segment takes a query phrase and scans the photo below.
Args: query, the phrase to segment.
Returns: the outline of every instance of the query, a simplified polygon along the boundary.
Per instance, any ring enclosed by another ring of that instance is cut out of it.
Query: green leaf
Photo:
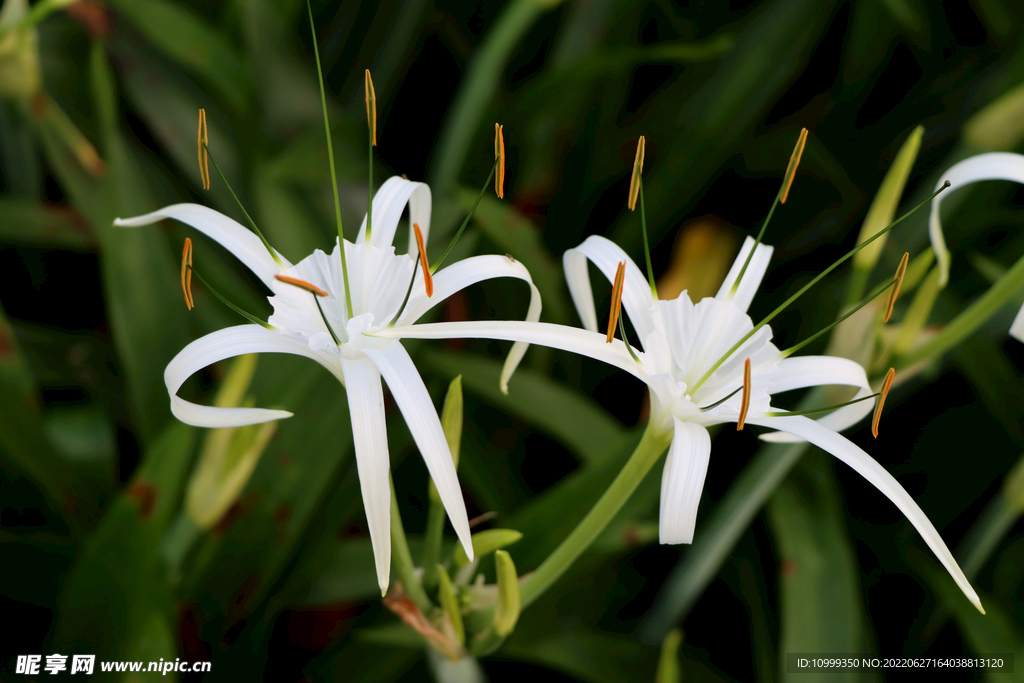
[[[829,457],[820,451],[804,457],[772,496],[768,508],[769,518],[781,561],[780,582],[781,595],[779,609],[781,620],[779,652],[853,653],[870,651],[859,583],[860,567],[845,528],[843,511]],[[831,674],[806,673],[795,678],[811,682],[832,680]]]
[[[450,352],[442,353],[427,350],[421,353],[422,365],[448,376],[462,374],[465,389],[481,397],[489,403],[520,417],[560,441],[584,462],[596,463],[621,450],[630,438],[627,431],[610,415],[591,399],[580,392],[552,380],[545,374],[525,368],[518,369],[510,382],[510,392],[506,395],[499,390],[501,363],[486,357]]]
[[[236,110],[242,110],[247,97],[249,86],[242,62],[232,47],[222,36],[186,7],[166,0],[112,0],[111,4],[118,13],[127,19],[159,49],[171,58],[196,72],[217,89],[227,102]]]
[[[678,657],[678,650],[682,640],[682,632],[678,629],[674,629],[667,634],[662,643],[655,679],[655,683],[680,683],[681,679]]]
[[[95,247],[95,240],[88,225],[82,217],[72,210],[55,206],[49,206],[33,200],[0,199],[0,240],[10,243],[38,247],[46,246],[79,251],[90,250]]]

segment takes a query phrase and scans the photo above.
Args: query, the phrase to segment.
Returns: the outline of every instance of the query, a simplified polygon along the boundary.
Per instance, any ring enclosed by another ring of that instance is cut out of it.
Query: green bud
[[[441,423],[456,469],[458,468],[463,424],[463,399],[461,374],[451,381],[445,399],[441,416]],[[429,495],[431,501],[440,504],[441,501],[433,481],[429,481]]]
[[[906,183],[917,156],[924,130],[923,126],[918,126],[903,144],[893,163],[882,182],[865,219],[858,240],[858,244],[872,237],[892,222]],[[854,257],[854,268],[863,271],[871,270],[880,256],[889,234],[886,234],[862,249]]]
[[[681,677],[678,656],[678,650],[683,638],[681,630],[677,628],[670,631],[665,637],[662,643],[660,653],[656,676],[655,683],[680,683]]]
[[[459,602],[455,594],[451,580],[443,565],[437,564],[438,586],[438,596],[443,610],[454,630],[456,639],[460,645],[465,645],[465,632]]]
[[[494,631],[498,636],[505,637],[513,631],[520,613],[520,594],[518,578],[515,566],[509,554],[502,550],[496,550],[495,555],[495,561],[498,590],[498,598],[492,623]]]
[[[508,529],[492,529],[479,532],[471,537],[475,557],[479,558],[506,546],[516,543],[522,538],[523,534],[517,531]],[[453,560],[456,567],[460,567],[468,564],[469,560],[461,544],[458,544],[454,552]]]

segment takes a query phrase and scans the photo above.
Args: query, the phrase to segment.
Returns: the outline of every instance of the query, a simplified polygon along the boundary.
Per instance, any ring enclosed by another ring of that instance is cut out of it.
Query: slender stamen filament
[[[188,311],[194,309],[194,300],[192,296],[191,288],[192,245],[191,239],[186,237],[182,257],[181,282]]]
[[[894,368],[890,368],[884,378],[881,390],[877,395],[878,399],[873,413],[871,429],[874,438],[878,438],[878,428],[885,400],[890,389],[894,378],[895,372]]]
[[[815,277],[773,311],[755,326],[729,349],[704,375],[691,390],[694,392],[738,349],[760,329],[836,268],[869,244],[878,239],[919,209],[933,200],[940,193],[951,186],[947,180],[941,187],[925,200],[868,239],[862,242]]]
[[[750,404],[751,394],[751,367],[750,360],[748,357],[745,361],[744,369],[743,390],[741,406],[737,423],[737,431],[742,431],[745,423]]]
[[[606,338],[606,343],[611,343],[614,338],[620,315],[625,266],[625,261],[621,261],[618,265],[613,287],[611,306]]]
[[[410,283],[402,303],[398,308],[394,316],[387,326],[390,327],[394,327],[405,308],[410,298],[415,279],[416,272],[420,265],[421,259],[424,254],[417,254],[416,261],[411,272]]]
[[[347,308],[347,315],[351,317],[353,309],[349,284],[346,253],[340,208],[340,200],[330,127],[329,123],[322,69],[320,62],[316,33],[311,6],[307,0],[307,8],[313,41],[318,77],[327,144],[332,187],[334,196],[335,214],[337,227],[339,251],[342,269],[345,292],[345,300]]]
[[[806,143],[808,132],[804,127],[800,133],[789,162],[781,187],[757,236],[753,247],[749,253],[740,272],[733,285],[732,292],[736,292],[757,248],[761,243],[764,234],[777,206],[781,203],[785,203],[790,189]]]
[[[204,190],[210,190],[209,157],[206,147],[208,143],[208,132],[205,109],[200,108],[199,113],[198,136],[198,157],[202,184]]]
[[[418,261],[422,267],[425,283],[425,289],[428,297],[432,297],[433,289],[433,285],[431,273],[428,263],[424,242],[421,230],[418,224],[414,222],[413,226],[419,253]],[[413,274],[413,280],[415,276],[415,268]]]
[[[845,402],[819,408],[797,411],[784,411],[768,412],[764,415],[771,417],[784,417],[809,415],[831,411],[851,405],[878,397],[878,393],[865,396]]]
[[[504,194],[505,166],[505,153],[503,135],[503,127],[495,122],[495,156],[497,171],[495,179],[495,192],[500,199],[503,199]]]
[[[895,303],[909,263],[909,252],[905,252],[900,262],[893,280],[893,286],[890,292],[886,305],[883,322],[887,323],[891,317]]]
[[[450,252],[468,225],[471,219],[484,195],[494,175],[499,160],[495,159],[490,172],[475,201],[460,227],[456,232],[450,243],[441,256],[433,265],[430,269],[430,273],[435,273],[440,265]]]
[[[831,330],[856,313],[883,293],[892,288],[895,282],[889,282],[881,285],[858,305],[832,323],[828,325],[821,330],[804,340],[785,350],[780,353],[780,357],[784,358],[789,356],[803,348]]]
[[[199,280],[204,286],[208,290],[219,300],[226,306],[244,318],[255,324],[259,325],[267,329],[275,329],[271,325],[246,311],[229,300],[207,281],[203,278],[201,274],[192,267],[191,263],[187,264],[188,275],[187,281],[190,289],[191,274],[194,273]],[[189,297],[191,300],[191,292],[189,288]]]

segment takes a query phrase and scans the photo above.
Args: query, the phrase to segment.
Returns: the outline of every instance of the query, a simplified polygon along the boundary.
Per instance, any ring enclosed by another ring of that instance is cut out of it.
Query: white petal
[[[414,364],[402,345],[398,341],[384,345],[378,349],[364,349],[366,353],[383,376],[403,416],[421,454],[454,528],[469,558],[473,559],[473,549],[465,504],[449,447],[434,405]]]
[[[858,386],[859,390],[850,400],[861,398],[872,393],[863,366],[851,360],[826,356],[805,356],[785,359],[778,362],[776,371],[764,378],[773,384],[769,393],[774,394],[800,388],[831,385]],[[818,423],[835,431],[842,431],[854,425],[873,411],[874,401],[865,400],[834,411],[818,419]],[[784,432],[774,432],[761,435],[762,440],[773,442],[798,442],[804,440]]]
[[[416,255],[417,249],[412,223],[418,224],[421,230],[425,245],[428,240],[432,202],[430,188],[426,184],[407,180],[394,175],[382,184],[375,194],[372,203],[371,245],[384,248],[392,245],[398,223],[406,206],[409,205],[410,221],[410,228],[408,253]],[[365,243],[366,218],[365,215],[356,240],[357,244]]]
[[[1024,342],[1024,307],[1022,307],[1016,316],[1010,328],[1009,333],[1010,335],[1019,341]]]
[[[340,367],[334,355],[314,351],[310,349],[306,341],[283,333],[265,329],[258,325],[242,325],[219,330],[190,343],[175,356],[165,369],[164,380],[171,398],[172,413],[182,422],[199,427],[233,427],[261,423],[292,416],[288,411],[251,408],[223,408],[203,406],[186,401],[175,394],[188,377],[194,373],[220,360],[249,353],[287,353],[309,357],[321,364],[341,379]]]
[[[659,525],[659,539],[662,544],[692,543],[697,511],[703,488],[711,450],[710,433],[702,426],[674,418],[674,435],[662,473]]]
[[[135,227],[150,224],[166,218],[174,219],[194,227],[219,243],[234,255],[265,283],[270,288],[275,283],[274,276],[292,265],[279,254],[283,267],[276,263],[258,236],[232,219],[209,208],[195,204],[188,203],[172,205],[142,216],[124,219],[117,218],[113,225],[121,227]]]
[[[398,326],[411,325],[434,306],[455,293],[473,284],[496,277],[511,277],[520,279],[528,283],[530,288],[530,301],[526,317],[527,322],[538,322],[542,306],[540,294],[525,266],[504,256],[492,255],[484,255],[464,259],[439,271],[433,278],[434,289],[432,297],[427,297],[422,284],[416,286]],[[528,343],[518,342],[513,345],[505,361],[500,379],[502,390],[507,393],[507,383],[528,348]]]
[[[468,321],[464,322],[433,323],[391,328],[374,332],[373,336],[393,338],[445,339],[466,338],[477,338],[518,341],[564,350],[593,358],[624,370],[646,382],[648,378],[644,366],[632,360],[621,341],[617,338],[610,344],[606,344],[604,335],[576,328],[548,323],[535,323],[515,321]]]
[[[932,200],[931,211],[929,219],[929,233],[940,271],[940,286],[945,286],[948,281],[950,262],[950,255],[944,241],[939,214],[939,209],[942,202],[952,191],[971,183],[986,180],[1007,180],[1024,184],[1024,156],[1012,153],[995,152],[970,157],[950,167],[940,178],[935,188],[936,191],[948,180],[951,184],[950,188],[942,192]]]
[[[938,532],[921,509],[894,477],[864,451],[842,436],[804,416],[778,417],[749,416],[746,422],[789,432],[823,449],[847,464],[859,473],[892,501],[915,527],[966,596],[979,610],[983,611],[979,598],[948,549]]]
[[[389,585],[391,557],[390,528],[391,500],[389,453],[386,429],[384,402],[380,374],[371,360],[366,358],[351,360],[342,358],[341,365],[344,373],[359,480],[374,556],[379,586],[384,595]]]
[[[746,312],[763,279],[773,252],[773,247],[763,244],[759,244],[735,293],[730,292],[754,244],[755,240],[747,235],[740,251],[715,298],[719,300],[728,300],[731,295],[733,305]]]
[[[572,298],[585,328],[593,332],[597,332],[597,320],[587,265],[587,258],[601,271],[610,282],[614,282],[619,262],[626,261],[622,300],[622,304],[639,339],[644,341],[654,329],[652,310],[654,301],[649,282],[637,266],[620,247],[604,237],[594,235],[589,237],[577,247],[566,251],[563,257],[563,267]]]

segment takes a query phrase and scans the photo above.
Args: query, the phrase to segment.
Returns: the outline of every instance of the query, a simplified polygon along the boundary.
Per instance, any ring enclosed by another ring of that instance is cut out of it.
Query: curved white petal
[[[359,482],[373,550],[379,586],[383,596],[389,585],[391,554],[390,531],[391,499],[389,454],[385,419],[385,410],[380,373],[369,358],[352,360],[342,358],[341,365],[345,379]]]
[[[858,391],[850,400],[859,399],[872,393],[865,371],[861,365],[848,359],[825,356],[804,356],[784,359],[778,362],[775,372],[764,377],[772,384],[769,394],[774,394],[800,388],[830,385],[840,385],[858,387]],[[842,431],[854,425],[873,411],[874,403],[868,399],[836,410],[818,419],[818,423],[835,431]],[[798,442],[804,440],[784,432],[772,432],[761,435],[762,440],[772,442]]]
[[[637,266],[619,246],[604,237],[594,235],[589,237],[577,247],[567,250],[563,256],[563,267],[570,292],[585,329],[597,332],[597,319],[587,264],[587,258],[601,271],[610,282],[614,282],[619,262],[626,261],[626,267],[623,287],[622,304],[639,339],[644,341],[654,329],[652,310],[655,302],[649,282]]]
[[[674,435],[662,473],[659,524],[659,539],[662,544],[692,543],[697,510],[703,488],[711,450],[710,436],[706,427],[674,418]]]
[[[724,281],[715,297],[719,300],[729,300],[730,296],[732,304],[741,310],[746,312],[764,277],[773,252],[774,248],[764,244],[759,244],[734,294],[731,290],[755,242],[753,238],[747,236],[738,255]]]
[[[279,254],[283,267],[276,263],[258,236],[232,219],[211,209],[197,204],[186,203],[172,205],[141,216],[124,219],[119,218],[114,221],[114,225],[120,227],[134,227],[151,224],[160,220],[170,218],[188,224],[218,242],[234,255],[265,283],[269,287],[274,288],[274,275],[290,267],[290,263]]]
[[[468,321],[464,322],[433,323],[390,328],[374,332],[373,336],[392,338],[447,339],[464,338],[478,338],[517,341],[559,349],[587,356],[622,369],[647,382],[649,378],[644,366],[632,360],[621,340],[616,339],[610,344],[606,344],[604,335],[576,328],[548,323],[535,323],[516,321]]]
[[[427,184],[407,180],[397,176],[393,176],[382,184],[373,197],[372,206],[371,245],[383,248],[392,246],[397,226],[407,204],[409,208],[410,218],[410,229],[408,253],[414,255],[418,253],[412,224],[417,223],[421,230],[425,245],[428,239],[432,206],[431,190]],[[365,215],[356,240],[356,244],[365,243],[366,221]]]
[[[251,408],[222,408],[197,405],[178,397],[176,393],[186,379],[194,373],[220,360],[249,353],[286,353],[310,357],[342,379],[336,355],[311,350],[306,341],[283,333],[265,329],[258,325],[242,325],[219,330],[190,343],[175,356],[165,369],[164,380],[171,398],[171,411],[181,422],[200,427],[233,427],[261,423],[293,416],[288,411]]]
[[[975,182],[986,180],[1006,180],[1024,184],[1024,156],[1018,154],[1002,152],[994,152],[970,157],[950,167],[940,178],[935,187],[936,191],[948,180],[951,184],[950,188],[937,195],[932,201],[929,223],[929,233],[940,271],[940,286],[945,286],[948,281],[950,257],[942,232],[939,214],[940,204],[953,190]]]
[[[396,341],[375,349],[364,349],[365,353],[383,376],[404,418],[422,456],[458,537],[470,560],[474,555],[466,508],[449,447],[434,405],[414,364],[402,345]]]
[[[847,464],[859,473],[892,501],[915,527],[966,596],[980,611],[984,612],[979,598],[953,557],[938,532],[917,504],[894,477],[864,451],[842,436],[804,416],[775,417],[749,416],[747,422],[791,433],[821,448]]]
[[[500,277],[513,277],[524,281],[530,286],[530,301],[526,317],[527,322],[538,322],[542,307],[541,296],[524,265],[505,256],[493,255],[483,255],[464,259],[439,271],[433,278],[433,295],[428,298],[421,284],[416,286],[408,304],[398,324],[402,326],[412,324],[434,306],[455,293],[471,285],[488,279]],[[502,391],[506,392],[509,379],[525,354],[529,344],[517,341],[510,351],[504,364],[500,380]]]

